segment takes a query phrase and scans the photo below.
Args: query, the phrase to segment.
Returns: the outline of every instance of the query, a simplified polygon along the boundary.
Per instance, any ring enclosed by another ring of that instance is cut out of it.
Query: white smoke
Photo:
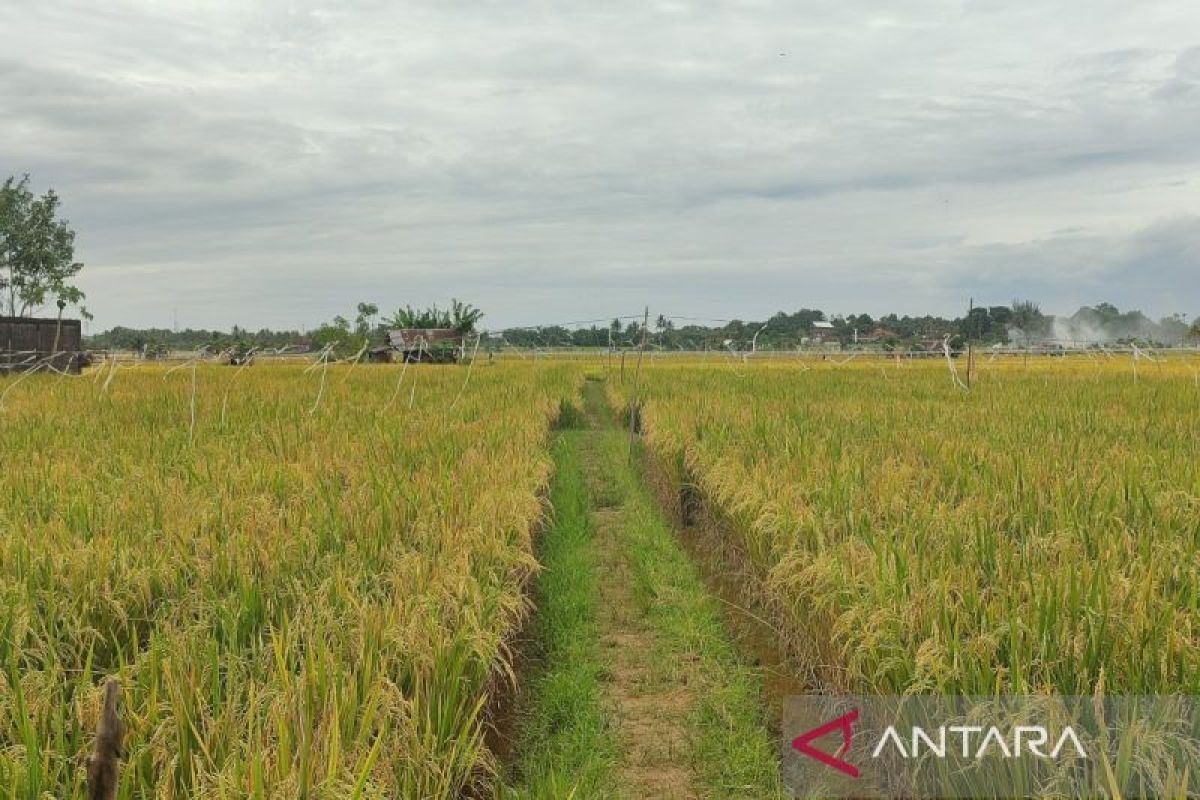
[[[1123,337],[1112,331],[1107,331],[1100,327],[1083,320],[1076,320],[1072,318],[1054,317],[1051,327],[1051,338],[1061,343],[1094,344],[1112,342]]]
[[[1018,327],[1009,325],[1007,328],[1007,337],[1009,342],[1014,345],[1023,347],[1033,343],[1037,339],[1024,330]]]
[[[1110,313],[1102,313],[1099,307],[1095,308],[1083,307],[1070,317],[1057,317],[1052,318],[1050,334],[1053,339],[1062,344],[1092,345],[1119,342],[1148,342],[1170,345],[1179,344],[1187,334],[1188,326],[1181,320],[1168,317],[1156,322],[1137,311],[1118,313],[1110,307]]]
[[[1052,342],[1062,345],[1083,347],[1108,344],[1137,342],[1170,345],[1179,344],[1188,336],[1189,326],[1179,317],[1166,317],[1156,323],[1138,311],[1121,313],[1113,306],[1083,307],[1071,316],[1047,316],[1031,330],[1012,325],[1007,327],[1008,341],[1017,346],[1028,346],[1043,342]]]

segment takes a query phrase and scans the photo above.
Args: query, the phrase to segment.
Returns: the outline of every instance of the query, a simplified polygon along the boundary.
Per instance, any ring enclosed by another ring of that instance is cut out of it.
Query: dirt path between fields
[[[663,650],[635,594],[628,550],[623,539],[630,522],[620,475],[629,468],[620,461],[621,448],[612,446],[618,430],[611,415],[592,398],[585,405],[587,428],[580,441],[581,464],[593,503],[592,513],[600,581],[600,621],[603,645],[610,656],[611,677],[605,691],[617,718],[622,750],[621,783],[632,798],[699,798],[688,765],[687,715],[696,700],[694,689],[663,672],[655,657]]]
[[[777,745],[762,702],[763,674],[752,658],[740,653],[722,617],[722,599],[712,593],[643,477],[640,442],[634,445],[609,406],[602,383],[588,379],[583,390],[583,410],[562,433],[555,450],[556,476],[550,490],[555,510],[545,570],[537,581],[547,627],[540,632],[559,652],[547,680],[538,679],[526,705],[525,734],[512,797],[751,800],[783,800]]]

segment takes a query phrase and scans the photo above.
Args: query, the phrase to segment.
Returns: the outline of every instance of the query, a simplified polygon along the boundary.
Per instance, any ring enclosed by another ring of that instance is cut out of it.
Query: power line
[[[512,326],[494,329],[487,329],[482,332],[489,334],[521,330],[538,331],[548,328],[576,326],[581,325],[593,325],[599,323],[608,323],[614,320],[639,320],[643,317],[641,313],[632,315],[619,315],[601,318],[523,326]]]
[[[728,323],[736,320],[731,319],[707,318],[676,315],[661,315],[663,318],[673,320],[680,320],[702,322],[711,322]]]

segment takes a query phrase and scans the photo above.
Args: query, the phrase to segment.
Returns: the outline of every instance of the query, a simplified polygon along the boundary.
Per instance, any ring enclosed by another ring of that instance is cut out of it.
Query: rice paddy
[[[647,358],[635,380],[607,362],[504,361],[472,367],[212,366],[93,368],[81,378],[45,374],[0,381],[0,427],[5,463],[0,479],[0,798],[87,797],[87,764],[107,679],[118,679],[124,738],[118,798],[644,797],[648,786],[687,788],[683,796],[780,796],[759,670],[722,629],[722,612],[644,489],[638,455],[679,493],[680,504],[701,503],[714,515],[786,650],[814,690],[888,694],[1200,694],[1200,359],[1182,356],[1132,363],[1099,356],[983,359],[965,391],[941,361]],[[506,748],[492,747],[497,700],[528,688]],[[531,614],[543,614],[531,628],[547,665],[515,659],[513,644]],[[618,428],[604,404],[634,414],[638,438]]]
[[[127,735],[119,797],[448,797],[492,784],[497,765],[484,743],[486,703],[511,682],[506,641],[529,613],[525,584],[537,568],[531,544],[551,471],[546,438],[563,400],[576,394],[576,372],[563,366],[499,366],[477,369],[464,392],[464,370],[423,367],[378,369],[331,367],[326,375],[291,367],[164,369],[138,366],[74,379],[40,375],[9,388],[0,422],[5,464],[0,489],[0,798],[84,797],[84,760],[95,728],[101,679],[119,677]]]
[[[693,486],[727,521],[742,554],[751,563],[783,634],[813,668],[820,687],[866,692],[989,695],[996,693],[1197,693],[1200,689],[1200,397],[1194,358],[1132,364],[1098,355],[1071,359],[983,360],[969,392],[955,387],[944,363],[797,361],[758,366],[725,359],[705,366],[657,366],[644,372],[640,426],[649,447],[680,485]],[[631,389],[610,385],[614,404],[627,404]]]

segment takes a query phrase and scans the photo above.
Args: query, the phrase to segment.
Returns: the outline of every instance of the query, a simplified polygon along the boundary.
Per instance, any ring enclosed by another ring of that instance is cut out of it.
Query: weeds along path
[[[719,601],[709,593],[644,484],[628,449],[628,438],[606,404],[601,383],[588,380],[584,389],[584,415],[572,429],[561,432],[556,448],[557,474],[552,495],[555,517],[541,555],[545,569],[538,582],[538,625],[545,663],[532,688],[524,729],[519,796],[597,797],[668,798],[782,797],[774,749],[760,702],[760,676],[739,657],[722,624]]]

